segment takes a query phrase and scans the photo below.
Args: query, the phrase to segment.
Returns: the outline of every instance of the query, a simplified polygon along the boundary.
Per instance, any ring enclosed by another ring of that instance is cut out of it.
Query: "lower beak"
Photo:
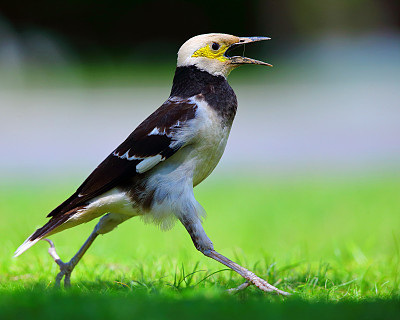
[[[233,48],[244,45],[248,43],[257,42],[266,40],[270,40],[270,38],[268,37],[240,37],[238,42],[233,44],[229,47],[225,53],[225,56],[229,59],[230,63],[234,65],[249,64],[263,65],[272,67],[272,65],[268,63],[250,58],[245,57],[241,56],[234,56],[230,57],[228,52]]]

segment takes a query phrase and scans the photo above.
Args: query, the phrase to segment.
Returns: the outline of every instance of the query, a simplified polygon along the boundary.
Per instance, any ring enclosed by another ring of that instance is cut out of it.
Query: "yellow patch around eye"
[[[228,60],[224,55],[225,52],[227,47],[225,46],[221,46],[221,48],[217,51],[212,50],[209,45],[197,50],[192,56],[193,57],[207,57],[205,58],[220,60],[218,61],[224,62]]]

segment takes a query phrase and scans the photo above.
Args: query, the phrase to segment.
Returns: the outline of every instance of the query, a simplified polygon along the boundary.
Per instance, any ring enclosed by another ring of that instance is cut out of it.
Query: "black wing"
[[[170,98],[135,129],[122,144],[117,147],[89,176],[76,191],[75,193],[51,212],[49,213],[48,217],[56,217],[86,203],[90,200],[106,192],[133,177],[150,169],[157,163],[157,159],[163,161],[171,156],[187,142],[185,141],[177,141],[176,138],[178,132],[187,122],[195,117],[197,107],[196,103],[189,99]]]

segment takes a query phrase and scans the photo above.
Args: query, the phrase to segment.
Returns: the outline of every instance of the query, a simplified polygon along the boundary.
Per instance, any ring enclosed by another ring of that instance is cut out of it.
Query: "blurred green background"
[[[287,276],[291,285],[301,291],[301,285],[313,278],[321,264],[335,265],[323,280],[336,285],[354,280],[352,294],[380,294],[382,287],[386,295],[398,292],[398,269],[400,146],[400,3],[394,0],[280,1],[3,1],[0,5],[0,227],[2,236],[2,284],[25,279],[50,281],[56,271],[41,243],[16,260],[11,260],[12,253],[27,236],[46,221],[45,215],[74,190],[100,161],[112,151],[142,120],[168,97],[176,62],[176,53],[182,43],[194,35],[211,32],[221,32],[244,36],[270,36],[273,40],[246,48],[245,55],[274,64],[273,68],[246,66],[232,72],[229,81],[238,96],[239,108],[225,154],[215,172],[198,187],[197,196],[209,214],[205,226],[216,246],[230,257],[236,256],[250,266],[258,264],[261,274],[271,262],[281,266],[301,264],[297,277]],[[142,263],[147,281],[161,275],[151,272],[153,264],[161,263],[169,280],[184,261],[188,270],[198,261],[212,271],[222,267],[198,255],[182,227],[163,233],[136,220],[128,222],[95,244],[82,268],[78,267],[72,281],[102,277],[109,280],[125,273],[126,268],[113,263],[123,263],[134,271]],[[55,236],[62,257],[72,256],[93,226],[83,226]],[[30,263],[33,258],[47,271],[38,270]],[[107,270],[91,268],[94,262],[97,267],[108,261]],[[343,286],[339,295],[346,296],[347,286]]]
[[[0,156],[1,174],[5,176],[46,174],[52,175],[70,171],[85,174],[100,161],[150,113],[168,97],[175,65],[177,51],[181,44],[193,35],[210,32],[224,32],[241,36],[262,35],[271,36],[271,41],[247,47],[245,54],[274,64],[274,68],[243,67],[231,74],[230,81],[238,96],[239,110],[225,156],[217,172],[229,171],[245,166],[246,170],[271,174],[314,174],[363,173],[371,171],[397,171],[400,157],[400,7],[398,1],[342,0],[322,2],[304,0],[300,1],[50,1],[3,1],[0,5]]]

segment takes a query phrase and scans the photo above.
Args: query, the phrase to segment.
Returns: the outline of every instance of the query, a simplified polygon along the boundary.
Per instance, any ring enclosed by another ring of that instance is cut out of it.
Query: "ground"
[[[400,253],[399,249],[400,201],[398,196],[400,181],[397,176],[386,174],[372,174],[358,177],[311,177],[307,175],[282,178],[263,177],[223,177],[211,178],[196,189],[196,196],[208,213],[204,226],[217,250],[248,267],[280,288],[295,294],[287,299],[261,292],[253,287],[242,293],[231,296],[224,289],[239,285],[242,281],[238,275],[197,252],[184,228],[178,224],[170,231],[164,232],[152,225],[146,225],[139,219],[131,219],[111,233],[99,238],[72,275],[72,291],[56,290],[52,287],[58,269],[47,253],[47,243],[41,242],[15,260],[11,254],[27,236],[46,221],[45,215],[74,189],[79,182],[75,177],[64,179],[47,178],[40,181],[1,181],[0,228],[2,243],[0,259],[0,318],[5,319],[51,318],[55,313],[59,319],[78,317],[115,318],[136,317],[145,319],[166,318],[194,319],[214,316],[219,319],[241,317],[284,319],[291,317],[325,319],[347,318],[392,319],[400,315],[400,290],[399,285]],[[70,259],[93,228],[93,224],[87,224],[51,237],[62,259]]]

